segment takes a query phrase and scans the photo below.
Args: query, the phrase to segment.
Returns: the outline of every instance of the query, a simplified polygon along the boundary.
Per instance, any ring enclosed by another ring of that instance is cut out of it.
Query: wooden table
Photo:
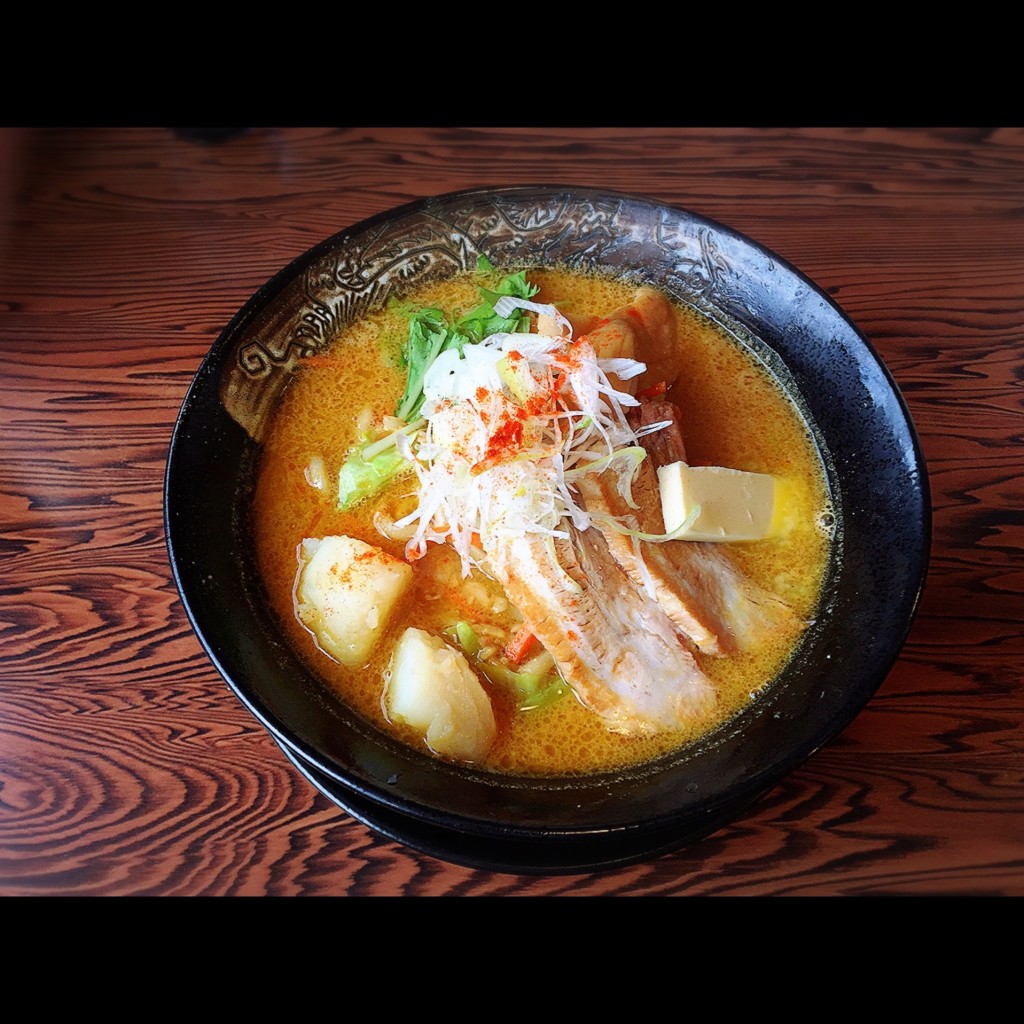
[[[1024,378],[1024,129],[738,128],[255,128],[217,142],[200,142],[161,127],[0,129],[0,664],[0,895],[814,895],[931,894],[1024,895],[1024,600],[1021,382]],[[904,652],[876,696],[851,725],[737,823],[679,852],[628,868],[590,874],[533,877],[466,869],[400,847],[351,818],[305,780],[220,679],[189,627],[170,573],[162,525],[162,487],[168,441],[179,406],[201,358],[236,310],[271,275],[314,243],[369,215],[416,198],[466,187],[519,183],[573,183],[645,194],[723,222],[779,253],[831,293],[883,356],[909,403],[929,466],[935,515],[929,580]]]

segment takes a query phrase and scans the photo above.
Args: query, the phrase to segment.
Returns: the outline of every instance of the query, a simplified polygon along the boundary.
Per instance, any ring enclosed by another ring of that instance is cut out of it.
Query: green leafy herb
[[[428,368],[443,351],[455,348],[461,353],[463,346],[470,338],[448,324],[442,312],[436,309],[425,308],[413,312],[410,317],[408,338],[403,348],[402,361],[407,370],[407,381],[405,390],[396,410],[396,416],[408,421],[417,415],[422,404],[424,377]]]
[[[481,304],[452,324],[439,309],[425,308],[409,311],[409,334],[402,353],[402,363],[407,371],[406,387],[394,415],[408,421],[417,415],[422,404],[424,376],[431,365],[442,352],[453,349],[461,354],[465,343],[476,343],[494,333],[512,333],[529,330],[529,321],[523,310],[515,310],[508,318],[498,317],[493,306],[503,294],[529,300],[539,289],[527,280],[525,270],[502,278],[494,291],[480,286]],[[477,271],[486,273],[493,270],[488,262],[481,256]]]

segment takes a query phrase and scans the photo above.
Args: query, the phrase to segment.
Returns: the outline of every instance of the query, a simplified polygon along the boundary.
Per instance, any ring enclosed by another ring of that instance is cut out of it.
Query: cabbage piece
[[[519,710],[532,710],[547,706],[567,694],[570,689],[558,672],[548,668],[541,672],[534,672],[527,670],[517,671],[500,663],[479,657],[481,645],[473,626],[461,619],[451,630],[452,637],[462,648],[479,671],[492,683],[512,691],[520,698]]]
[[[357,503],[380,492],[390,480],[403,472],[411,471],[411,465],[394,445],[368,459],[363,456],[370,445],[365,445],[351,451],[339,471],[338,494],[338,508],[347,510]]]

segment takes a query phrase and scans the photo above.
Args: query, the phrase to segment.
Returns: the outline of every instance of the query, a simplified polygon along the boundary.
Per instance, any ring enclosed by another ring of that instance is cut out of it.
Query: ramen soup
[[[488,270],[424,287],[343,330],[320,354],[306,359],[286,391],[262,451],[253,507],[255,550],[270,602],[292,644],[325,687],[369,722],[426,753],[501,773],[567,776],[637,765],[693,742],[759,699],[776,679],[815,614],[830,546],[830,507],[821,458],[804,420],[760,360],[718,325],[658,292],[616,279],[545,268],[504,275]]]

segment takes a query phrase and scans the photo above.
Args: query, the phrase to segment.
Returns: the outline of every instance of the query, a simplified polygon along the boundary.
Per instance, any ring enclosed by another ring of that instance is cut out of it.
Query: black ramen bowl
[[[172,569],[188,616],[206,651],[226,682],[309,781],[362,823],[417,850],[468,866],[528,873],[581,872],[628,864],[680,847],[734,820],[852,721],[885,679],[905,641],[925,578],[930,537],[930,505],[924,460],[904,401],[877,353],[832,300],[808,278],[771,252],[719,223],[645,198],[583,188],[536,186],[460,192],[407,204],[332,236],[296,259],[258,290],[225,328],[202,363],[183,404],[170,447],[165,489],[165,523]],[[836,541],[821,604],[792,661],[760,700],[701,742],[642,768],[582,778],[511,778],[443,762],[398,743],[333,699],[286,642],[264,598],[249,541],[248,506],[263,433],[299,359],[325,346],[340,327],[420,283],[472,270],[483,253],[497,266],[530,264],[607,271],[660,288],[712,317],[766,363],[808,419],[823,453],[836,516]]]

